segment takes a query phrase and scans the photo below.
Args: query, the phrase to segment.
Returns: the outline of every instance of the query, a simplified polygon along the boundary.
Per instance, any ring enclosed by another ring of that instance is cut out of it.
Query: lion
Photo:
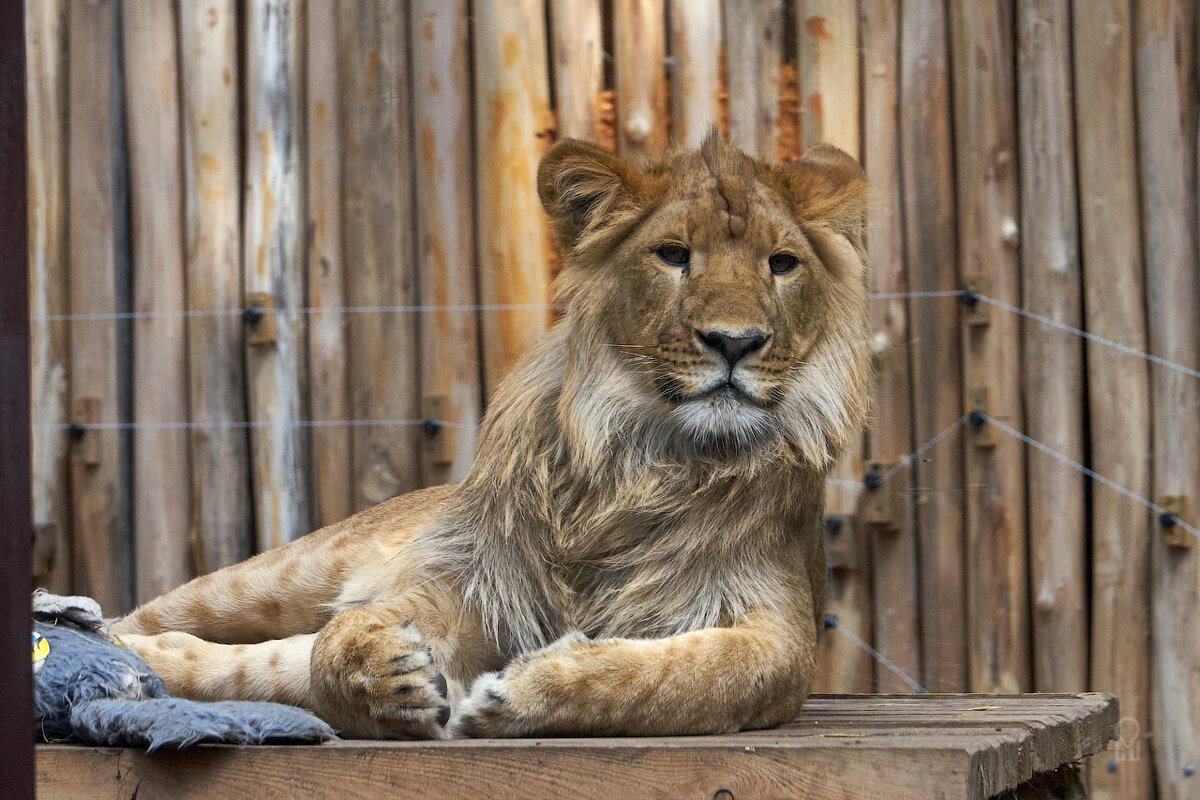
[[[560,141],[542,158],[538,191],[561,245],[564,265],[554,287],[562,318],[513,368],[494,393],[480,431],[476,458],[462,483],[409,492],[281,547],[190,582],[117,621],[112,630],[160,673],[172,693],[198,699],[270,700],[306,706],[350,738],[406,738],[713,734],[773,726],[794,719],[812,688],[825,587],[822,493],[830,467],[860,433],[867,406],[866,182],[857,161],[833,146],[815,145],[799,160],[780,167],[750,158],[713,133],[697,150],[673,150],[655,162],[634,164],[582,141]]]

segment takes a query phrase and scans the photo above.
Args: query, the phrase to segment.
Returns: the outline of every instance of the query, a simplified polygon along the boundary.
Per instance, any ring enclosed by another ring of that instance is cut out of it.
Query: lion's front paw
[[[366,629],[347,630],[328,641],[317,641],[312,662],[314,710],[344,735],[369,738],[443,738],[450,713],[447,681],[435,665],[429,647],[413,625],[405,624],[396,626],[373,625]]]
[[[587,638],[579,633],[571,633],[540,650],[519,656],[509,663],[501,673],[485,673],[474,680],[467,696],[458,707],[449,727],[454,736],[479,737],[518,737],[545,734],[560,734],[587,727],[582,721],[574,719],[562,703],[556,700],[570,683],[569,676],[573,668],[579,646],[586,647]]]
[[[487,673],[480,676],[472,683],[469,695],[462,702],[456,712],[450,726],[453,735],[478,738],[501,737],[520,737],[531,733],[530,727],[524,723],[513,704],[512,686],[506,685],[506,679],[497,673]]]

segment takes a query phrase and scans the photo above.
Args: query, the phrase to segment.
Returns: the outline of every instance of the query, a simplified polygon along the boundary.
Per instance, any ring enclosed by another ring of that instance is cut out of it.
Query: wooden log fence
[[[695,145],[713,125],[759,156],[781,162],[824,140],[860,157],[873,184],[868,237],[875,406],[861,446],[836,465],[827,494],[828,597],[817,688],[828,691],[1113,691],[1121,697],[1121,738],[1093,760],[1089,778],[1096,797],[1190,798],[1200,777],[1200,628],[1190,623],[1200,592],[1200,423],[1200,323],[1196,15],[1190,0],[989,0],[980,3],[805,0],[411,0],[181,0],[177,3],[26,1],[34,554],[38,584],[93,595],[113,614],[171,585],[282,543],[405,490],[463,478],[490,389],[555,318],[550,287],[558,256],[536,196],[536,164],[556,136],[589,139],[628,157],[654,157],[675,143]]]

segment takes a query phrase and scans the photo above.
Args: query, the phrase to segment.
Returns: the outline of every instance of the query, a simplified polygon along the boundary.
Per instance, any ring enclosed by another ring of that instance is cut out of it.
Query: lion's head
[[[865,265],[862,246],[867,188],[858,164],[839,149],[819,144],[791,165],[775,166],[755,160],[713,135],[696,151],[679,151],[640,167],[585,142],[562,141],[544,157],[539,173],[539,194],[554,223],[566,259],[557,287],[571,326],[563,391],[569,429],[597,444],[649,423],[663,440],[684,441],[701,453],[788,453],[817,468],[826,468],[858,432],[865,414],[867,373]]]

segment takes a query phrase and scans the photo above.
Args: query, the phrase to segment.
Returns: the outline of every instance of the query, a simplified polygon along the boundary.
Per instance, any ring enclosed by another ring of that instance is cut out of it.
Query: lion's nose
[[[739,361],[749,354],[761,349],[767,340],[767,336],[760,330],[756,329],[742,332],[738,335],[732,335],[723,331],[713,329],[706,331],[697,331],[697,335],[706,346],[722,355],[731,368]]]

